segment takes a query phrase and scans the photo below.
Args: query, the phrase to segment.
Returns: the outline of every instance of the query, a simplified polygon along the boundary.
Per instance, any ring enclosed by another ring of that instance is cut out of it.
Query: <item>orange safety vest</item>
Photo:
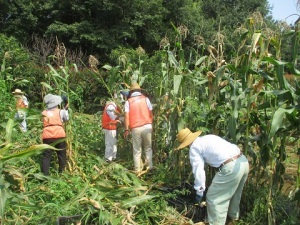
[[[18,98],[16,104],[16,109],[21,109],[26,108],[26,104],[25,106],[24,102],[22,98]]]
[[[147,124],[152,124],[151,116],[150,111],[147,105],[146,98],[145,96],[141,95],[139,96],[135,96],[131,97],[128,99],[129,103],[129,126],[131,129],[136,127],[140,127]]]
[[[60,109],[57,108],[53,110],[45,110],[42,112],[43,118],[43,122],[44,126],[42,134],[42,139],[61,138],[67,137],[65,131],[63,127],[63,123],[60,116]]]
[[[117,128],[116,123],[117,125],[117,120],[112,120],[107,113],[107,111],[106,111],[108,106],[110,105],[114,105],[115,106],[114,104],[110,103],[108,103],[105,107],[104,112],[103,110],[102,121],[102,127],[103,129],[112,130],[116,130]],[[121,111],[118,109],[116,109],[117,112]]]

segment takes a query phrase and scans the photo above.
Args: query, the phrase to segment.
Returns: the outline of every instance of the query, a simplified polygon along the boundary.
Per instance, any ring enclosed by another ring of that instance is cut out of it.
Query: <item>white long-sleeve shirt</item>
[[[204,168],[205,164],[207,164],[213,167],[218,167],[226,160],[239,154],[240,150],[237,145],[231,143],[218,136],[210,134],[211,135],[200,136],[190,145],[189,156],[191,165],[195,180],[194,183],[194,188],[197,192],[197,194],[202,196],[204,191],[206,187],[206,176]]]
[[[69,119],[69,115],[68,111],[64,109],[60,109],[60,116],[62,123],[67,122]],[[54,107],[49,109],[45,109],[48,111],[52,111],[58,107],[56,106]]]

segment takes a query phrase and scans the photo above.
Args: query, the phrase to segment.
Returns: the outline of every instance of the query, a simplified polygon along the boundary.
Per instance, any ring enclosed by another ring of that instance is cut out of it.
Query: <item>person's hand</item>
[[[121,116],[120,115],[119,120],[121,123],[124,123],[124,118],[125,117]]]
[[[195,203],[196,205],[200,205],[201,201],[203,197],[203,196],[196,194]]]
[[[125,130],[124,134],[124,138],[127,139],[129,134],[129,130]]]

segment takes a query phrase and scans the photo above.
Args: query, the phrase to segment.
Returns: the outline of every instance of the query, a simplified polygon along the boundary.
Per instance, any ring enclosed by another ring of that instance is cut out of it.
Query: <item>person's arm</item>
[[[128,130],[129,132],[129,112],[125,112],[124,116],[125,130]]]
[[[129,126],[130,128],[129,119],[129,102],[127,101],[125,102],[124,111],[124,128],[125,126],[124,138],[128,138],[127,137],[129,133]]]
[[[192,171],[194,175],[194,188],[196,191],[198,195],[203,196],[206,187],[205,182],[206,184],[206,176],[204,168],[205,163],[199,151],[199,149],[194,146],[193,145],[190,149],[189,153],[190,161],[192,167]]]
[[[69,104],[68,99],[69,98],[65,95],[60,96],[62,97],[64,107],[63,105],[63,108],[66,110],[68,110]]]
[[[109,105],[106,110],[107,115],[109,116],[111,120],[116,120],[118,116],[117,117],[116,111],[116,107],[112,105]]]
[[[69,119],[69,114],[67,110],[62,109],[61,111],[60,109],[60,115],[63,122],[67,122]]]
[[[152,123],[153,119],[153,111],[152,113],[153,107],[149,99],[150,98],[146,98],[146,103],[148,107],[150,115],[151,121]]]
[[[150,115],[151,123],[153,123],[153,114],[152,110],[148,111],[150,112]]]
[[[22,95],[22,99],[24,106],[25,104],[25,108],[28,108],[29,104],[27,97],[23,96]]]

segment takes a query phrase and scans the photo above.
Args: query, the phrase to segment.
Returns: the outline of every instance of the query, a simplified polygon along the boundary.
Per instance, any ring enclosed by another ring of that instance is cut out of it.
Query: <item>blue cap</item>
[[[129,95],[129,91],[120,91],[120,95],[121,94],[126,97],[130,96]]]

